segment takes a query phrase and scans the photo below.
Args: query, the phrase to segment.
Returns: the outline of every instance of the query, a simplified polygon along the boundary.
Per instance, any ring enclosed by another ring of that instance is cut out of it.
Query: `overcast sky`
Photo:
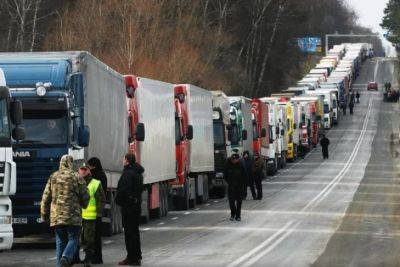
[[[383,12],[389,0],[347,0],[350,6],[354,8],[357,13],[359,17],[359,22],[364,26],[371,27],[375,31],[383,32],[383,31],[379,25],[382,22]]]
[[[384,10],[389,0],[346,0],[350,6],[354,8],[354,9],[358,15],[359,19],[359,23],[363,26],[373,29],[373,31],[382,33],[385,31],[378,25],[382,22],[383,14]],[[396,56],[395,51],[391,44],[382,37],[384,45],[387,55],[392,56]]]

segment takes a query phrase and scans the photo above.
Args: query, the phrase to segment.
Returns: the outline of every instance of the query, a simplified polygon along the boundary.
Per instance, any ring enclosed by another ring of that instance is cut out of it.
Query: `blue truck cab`
[[[89,130],[85,123],[83,114],[84,110],[83,82],[82,73],[73,70],[72,61],[66,57],[46,56],[22,55],[30,53],[0,53],[0,67],[4,72],[7,84],[9,86],[12,97],[21,101],[23,106],[23,126],[27,134],[23,141],[14,141],[13,146],[14,151],[13,155],[17,165],[17,192],[12,198],[14,232],[16,236],[49,232],[49,226],[41,222],[40,213],[40,204],[44,188],[51,173],[58,170],[60,157],[65,154],[71,154],[80,151],[79,148],[87,146],[89,141]]]

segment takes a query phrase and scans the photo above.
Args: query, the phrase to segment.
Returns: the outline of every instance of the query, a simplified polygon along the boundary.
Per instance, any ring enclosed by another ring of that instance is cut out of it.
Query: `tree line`
[[[301,77],[318,60],[318,55],[303,54],[297,47],[297,38],[309,36],[323,37],[326,33],[370,33],[370,31],[357,25],[357,15],[341,0],[148,0],[2,0],[0,6],[1,21],[0,30],[3,37],[0,41],[0,51],[87,50],[121,73],[133,74],[174,83],[192,83],[207,88],[222,90],[230,94],[240,94],[250,97],[267,95],[290,85]],[[341,39],[336,42],[350,41]]]

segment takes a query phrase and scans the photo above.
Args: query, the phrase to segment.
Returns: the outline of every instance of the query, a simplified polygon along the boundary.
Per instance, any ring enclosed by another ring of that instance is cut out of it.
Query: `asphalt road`
[[[391,266],[400,265],[400,223],[400,196],[400,176],[397,169],[399,157],[399,115],[400,107],[396,104],[382,103],[381,92],[365,92],[365,83],[375,80],[381,84],[391,79],[393,85],[397,85],[397,61],[385,59],[375,59],[365,63],[360,76],[356,82],[361,90],[361,103],[356,105],[355,114],[342,117],[338,126],[328,133],[331,143],[329,160],[322,160],[321,149],[317,148],[302,161],[291,164],[272,179],[263,183],[264,197],[261,201],[245,200],[241,222],[230,222],[228,208],[226,200],[213,201],[194,210],[185,212],[170,212],[168,216],[145,225],[141,228],[143,248],[143,266],[279,266]],[[39,249],[35,244],[31,248],[17,249],[0,254],[0,266],[55,266],[55,251],[51,248]],[[125,256],[123,235],[104,239],[104,252],[105,266],[113,266]]]

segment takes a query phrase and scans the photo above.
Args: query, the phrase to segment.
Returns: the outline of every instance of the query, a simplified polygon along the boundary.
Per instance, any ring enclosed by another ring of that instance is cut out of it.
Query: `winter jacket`
[[[123,208],[129,208],[133,207],[140,208],[141,202],[141,197],[143,190],[143,177],[142,175],[144,171],[143,167],[136,163],[137,164],[131,165],[125,166],[125,167],[121,176],[118,183],[117,192],[115,200],[117,204]]]
[[[94,157],[88,160],[88,165],[93,167],[95,168],[91,169],[92,177],[93,177],[101,182],[104,192],[107,192],[107,177],[104,171],[100,161],[98,158]]]
[[[228,193],[229,197],[234,196],[239,196],[243,195],[247,186],[246,175],[246,171],[240,161],[236,164],[235,164],[230,160],[232,159],[228,159],[228,160],[225,167],[224,174],[224,178],[228,185]]]
[[[320,144],[322,148],[328,148],[329,144],[330,144],[330,142],[328,138],[325,137],[320,140]]]
[[[261,157],[257,157],[254,162],[252,171],[253,169],[254,176],[262,179],[264,177],[265,163],[264,159]]]
[[[73,169],[73,157],[66,155],[61,158],[59,170],[53,173],[48,180],[42,197],[41,206],[41,218],[46,222],[50,222],[51,227],[64,225],[67,226],[81,226],[82,222],[82,218],[81,209],[87,207],[89,200],[89,195],[87,186],[83,178],[80,178],[77,173]]]
[[[96,209],[97,217],[102,217],[102,214],[105,202],[105,194],[102,186],[99,186],[94,196],[96,200]],[[93,178],[92,177],[92,176],[88,176],[88,177],[83,178],[88,186]]]

